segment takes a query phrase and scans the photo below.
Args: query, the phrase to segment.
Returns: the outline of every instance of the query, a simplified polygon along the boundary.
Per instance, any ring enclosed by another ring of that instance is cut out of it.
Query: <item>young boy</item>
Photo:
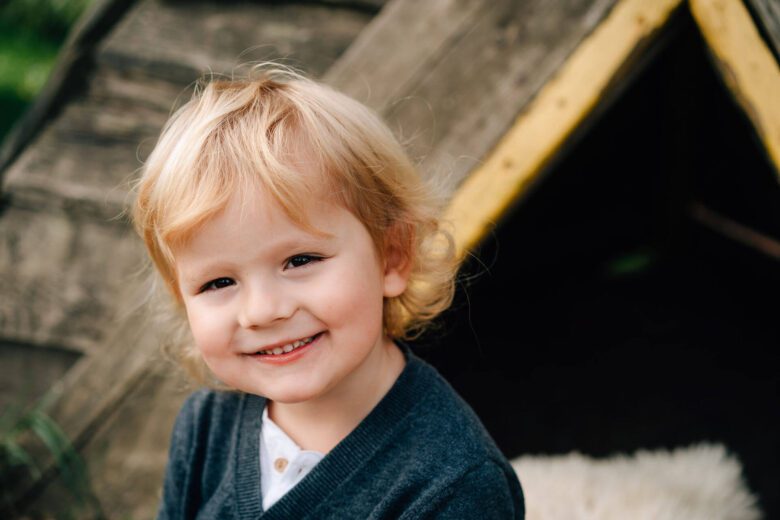
[[[417,332],[451,303],[455,267],[450,240],[439,228],[431,196],[390,131],[364,106],[326,87],[286,71],[268,69],[253,81],[209,83],[171,118],[145,166],[133,218],[160,275],[188,321],[192,342],[181,350],[181,361],[215,388],[194,393],[182,407],[173,434],[159,518],[374,518],[523,518],[522,490],[515,474],[471,410],[433,368],[414,356],[400,340]]]

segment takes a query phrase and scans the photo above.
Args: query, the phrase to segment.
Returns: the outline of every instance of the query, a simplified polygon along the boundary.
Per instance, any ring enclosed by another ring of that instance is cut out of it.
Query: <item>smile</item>
[[[319,333],[312,336],[283,345],[268,349],[259,351],[255,354],[262,356],[278,356],[289,353],[314,341],[321,333]]]

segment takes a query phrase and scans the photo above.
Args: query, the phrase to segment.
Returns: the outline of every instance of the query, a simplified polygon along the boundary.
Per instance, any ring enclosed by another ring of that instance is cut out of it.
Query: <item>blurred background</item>
[[[89,4],[91,0],[4,0],[0,5],[0,141],[4,137],[43,87],[54,64],[56,56],[70,29]]]
[[[114,0],[0,0],[0,491],[0,517],[149,518],[155,514],[173,417],[190,387],[160,353],[161,330],[144,306],[144,253],[125,216],[130,185],[173,107],[190,97],[194,81],[205,74],[240,74],[248,63],[272,59],[298,68],[367,104],[388,120],[426,176],[446,179],[459,243],[471,248],[459,277],[455,304],[435,328],[412,343],[418,353],[437,367],[471,405],[507,456],[579,452],[597,458],[644,449],[671,449],[703,442],[720,443],[742,463],[744,481],[768,519],[780,515],[777,294],[780,290],[780,57],[780,4],[762,0],[322,0],[318,1]],[[460,231],[476,221],[484,225],[470,236]]]

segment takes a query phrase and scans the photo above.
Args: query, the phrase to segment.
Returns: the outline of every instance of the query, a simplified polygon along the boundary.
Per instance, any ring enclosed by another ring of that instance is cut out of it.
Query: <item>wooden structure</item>
[[[232,3],[98,0],[70,40],[47,91],[0,153],[5,205],[0,221],[2,295],[0,299],[0,341],[33,352],[66,351],[80,356],[63,377],[51,382],[49,410],[88,461],[103,514],[109,517],[153,517],[172,419],[187,388],[161,360],[154,324],[143,311],[142,249],[122,215],[128,203],[128,187],[174,103],[204,71],[228,75],[239,62],[283,58],[378,110],[409,144],[427,174],[447,173],[453,195],[446,216],[453,225],[462,255],[475,247],[579,141],[679,30],[681,18],[692,16],[726,85],[749,119],[770,166],[780,172],[780,70],[778,66],[778,14],[774,2],[727,0],[584,0],[568,2],[534,0],[338,1],[295,3]],[[20,482],[18,493],[21,503],[43,508],[66,499],[49,472],[41,480]],[[698,215],[729,236],[768,252],[776,245],[772,238],[725,225],[704,208]]]

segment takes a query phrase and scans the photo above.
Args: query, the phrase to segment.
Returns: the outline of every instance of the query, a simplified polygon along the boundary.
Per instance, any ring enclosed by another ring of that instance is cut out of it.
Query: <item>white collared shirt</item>
[[[310,450],[303,450],[283,431],[268,417],[268,406],[263,411],[260,439],[260,452],[261,486],[264,511],[268,509],[306,476],[325,455],[319,452]]]

